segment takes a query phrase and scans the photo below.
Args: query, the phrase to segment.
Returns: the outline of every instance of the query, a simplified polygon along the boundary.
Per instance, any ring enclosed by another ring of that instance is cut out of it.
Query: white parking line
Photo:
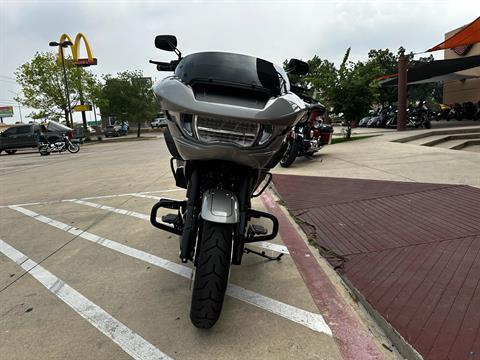
[[[41,222],[67,232],[71,234],[100,245],[167,270],[190,280],[192,272],[192,269],[186,266],[172,262],[154,255],[93,234],[52,219],[27,209],[16,206],[11,206],[10,208]],[[230,283],[227,290],[227,295],[246,302],[289,320],[302,325],[312,330],[332,336],[332,332],[322,316],[281,302]]]
[[[71,308],[119,346],[128,354],[135,359],[172,359],[142,337],[130,329],[101,308],[92,302],[77,291],[19,251],[0,239],[0,252],[9,258],[22,268]]]
[[[130,211],[125,209],[117,208],[96,203],[73,199],[68,201],[70,202],[95,208],[133,217],[148,221],[150,221],[150,216],[146,214],[140,213],[134,211]],[[253,246],[285,254],[290,254],[286,246],[274,244],[268,242],[262,241],[258,242],[248,243],[249,246]]]
[[[112,212],[137,218],[148,221],[151,220],[149,216],[145,214],[127,210],[125,209],[116,208],[109,206],[90,202],[82,200],[69,200],[70,202],[95,208]]]
[[[162,198],[160,197],[151,195],[147,195],[143,193],[135,193],[137,194],[132,194],[132,196],[142,198],[152,199],[156,200],[160,200]]]
[[[160,197],[151,196],[145,195],[143,194],[164,193],[174,192],[181,191],[185,191],[185,189],[178,188],[172,189],[151,191],[135,193],[131,193],[117,194],[97,196],[81,198],[83,200],[87,200],[109,198],[124,197],[128,196],[137,197],[145,197],[155,199],[160,199]],[[27,206],[40,205],[53,204],[63,202],[68,202],[77,199],[63,199],[59,200],[40,202],[35,202],[16,204],[4,205],[0,205],[0,208],[7,208],[13,206]]]
[[[150,197],[144,194],[163,193],[165,193],[181,191],[185,191],[186,190],[181,188],[177,188],[175,189],[160,190],[154,191],[145,192],[133,193],[129,193],[110,195],[87,197],[81,198],[81,200],[92,200],[97,199],[112,198],[129,196],[138,197],[145,197],[149,198],[160,199],[159,197]],[[65,201],[69,201],[74,199],[65,199],[67,200],[62,200]]]

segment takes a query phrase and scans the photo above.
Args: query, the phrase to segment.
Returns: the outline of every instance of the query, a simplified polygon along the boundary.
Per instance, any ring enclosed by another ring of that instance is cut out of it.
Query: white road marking
[[[150,216],[146,214],[140,213],[133,211],[125,210],[127,209],[116,208],[109,206],[82,200],[77,200],[73,199],[71,200],[64,200],[74,203],[112,212],[141,219],[143,220],[150,221]],[[267,250],[271,250],[277,252],[285,254],[289,254],[288,248],[283,245],[275,244],[263,241],[259,242],[255,242],[246,244],[246,245],[251,246],[259,247]],[[146,194],[145,197],[149,197]]]
[[[160,197],[151,195],[147,195],[143,193],[135,193],[137,194],[132,194],[132,196],[142,198],[146,198],[150,199],[159,200],[162,198]]]
[[[135,193],[131,193],[117,194],[98,196],[89,197],[81,198],[83,200],[88,200],[108,198],[124,197],[128,196],[139,197],[148,197],[142,195],[146,194],[161,193],[165,193],[181,191],[185,191],[185,189],[177,188],[175,189],[159,190]],[[4,205],[0,205],[0,208],[7,208],[13,206],[25,206],[40,205],[53,204],[63,202],[69,202],[77,199],[63,199],[59,200],[40,202],[35,202],[18,204]],[[150,197],[156,199],[161,199],[158,197]]]
[[[105,247],[129,256],[146,262],[172,272],[185,278],[190,279],[192,271],[189,267],[161,258],[157,256],[93,234],[41,215],[33,211],[17,206],[10,206],[10,208],[41,222]],[[228,284],[227,295],[246,302],[289,320],[302,325],[312,330],[332,336],[332,332],[322,316],[273,299],[246,289],[237,285]]]
[[[0,239],[0,252],[9,258],[22,268],[71,308],[119,346],[125,352],[135,359],[172,359],[142,337],[130,329],[101,308],[92,302],[77,291],[19,251]]]
[[[137,218],[148,221],[150,221],[150,217],[149,216],[145,214],[118,208],[116,208],[109,206],[90,202],[82,200],[70,200],[70,202],[95,208],[112,212]]]

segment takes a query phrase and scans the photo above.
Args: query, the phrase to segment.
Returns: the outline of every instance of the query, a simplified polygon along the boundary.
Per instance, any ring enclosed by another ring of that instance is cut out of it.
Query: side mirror
[[[173,35],[157,35],[155,39],[155,47],[162,50],[169,51],[175,51],[177,48],[177,40],[175,36]]]
[[[287,73],[294,75],[305,75],[308,73],[309,69],[308,63],[305,62],[298,59],[292,59],[288,62],[287,69]]]

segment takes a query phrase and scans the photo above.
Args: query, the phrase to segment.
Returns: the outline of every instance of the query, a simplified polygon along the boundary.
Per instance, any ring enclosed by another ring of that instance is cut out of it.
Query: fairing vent
[[[219,84],[194,83],[192,86],[196,100],[206,102],[232,105],[260,109],[264,108],[271,95],[266,91],[260,88],[249,88],[223,85]]]
[[[199,140],[206,143],[217,142],[228,143],[232,143],[242,147],[253,146],[259,135],[260,128],[260,124],[234,121],[227,119],[220,119],[201,116],[196,116],[195,125],[195,129]]]

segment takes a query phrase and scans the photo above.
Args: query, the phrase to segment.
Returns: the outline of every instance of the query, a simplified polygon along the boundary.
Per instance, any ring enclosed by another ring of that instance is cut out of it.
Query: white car
[[[160,117],[152,120],[150,126],[152,127],[150,128],[155,128],[166,127],[167,125],[167,119],[164,117]]]

